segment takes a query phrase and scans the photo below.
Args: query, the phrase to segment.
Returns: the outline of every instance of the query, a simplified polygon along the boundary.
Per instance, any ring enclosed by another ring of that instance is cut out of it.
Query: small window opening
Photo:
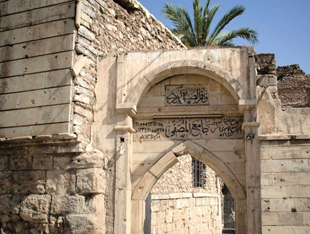
[[[193,187],[199,187],[203,188],[205,184],[205,172],[206,168],[205,164],[204,164],[198,160],[192,157],[192,173],[193,183]]]

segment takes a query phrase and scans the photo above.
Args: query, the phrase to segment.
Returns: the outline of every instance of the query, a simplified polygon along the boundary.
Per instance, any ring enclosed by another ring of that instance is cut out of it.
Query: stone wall
[[[130,51],[176,49],[185,49],[182,43],[165,27],[150,14],[139,2],[126,0],[125,1],[101,0],[86,0],[77,2],[77,36],[75,44],[75,50],[77,54],[80,65],[80,69],[76,71],[76,76],[74,82],[74,96],[73,100],[74,104],[73,131],[78,134],[78,139],[88,144],[91,142],[91,132],[97,130],[91,128],[93,118],[93,106],[96,102],[95,93],[98,66],[97,62],[109,54],[115,54],[115,56],[121,53],[125,53]]]
[[[71,91],[72,77],[70,69],[74,60],[74,43],[75,37],[74,33],[75,1],[70,0],[32,1],[22,1],[15,0],[5,1],[1,0],[0,5],[1,14],[0,19],[0,133],[0,138],[10,138],[51,134],[66,133],[71,132],[70,126],[71,110]]]
[[[216,174],[210,167],[206,166],[204,177],[205,179],[203,187],[193,187],[192,162],[192,156],[188,155],[178,157],[179,162],[171,168],[164,173],[161,177],[156,183],[151,192],[154,195],[159,195],[175,193],[206,193],[214,195],[214,196],[218,194],[217,182],[216,178],[218,178]]]
[[[263,233],[308,233],[310,212],[309,205],[310,187],[308,177],[309,177],[310,139],[308,128],[310,121],[308,104],[309,94],[307,93],[309,76],[299,69],[299,65],[294,65],[276,68],[275,60],[275,56],[271,54],[262,54],[256,56],[257,64],[258,78],[257,85],[259,106],[258,111],[259,122],[261,122],[260,131],[260,144],[259,148],[261,161],[261,197]]]
[[[293,65],[280,67],[277,68],[278,92],[278,94],[280,99],[283,106],[301,107],[310,107],[310,75],[303,72],[297,64]]]
[[[151,212],[146,219],[151,221],[151,233],[216,233],[220,233],[222,229],[221,218],[221,209],[220,211],[222,197],[217,184],[216,173],[210,168],[206,166],[204,177],[205,179],[203,187],[193,187],[192,162],[192,157],[189,155],[185,155],[178,157],[179,162],[164,173],[152,189],[151,204]]]
[[[97,131],[91,128],[93,120],[93,106],[96,102],[95,91],[97,80],[98,62],[108,54],[136,50],[185,49],[181,42],[174,36],[136,1],[122,1],[122,6],[111,0],[72,1],[68,0],[35,1],[0,0],[0,118],[0,233],[113,233],[113,196],[113,154],[108,166],[104,145],[92,144],[92,132]]]
[[[310,183],[309,179],[310,173],[309,163],[310,157],[310,141],[309,140],[293,140],[271,141],[265,141],[261,142],[261,175],[262,213],[263,233],[305,233],[309,232],[310,202],[309,204],[310,190]]]
[[[151,233],[157,234],[166,233],[181,233],[179,234],[204,233],[217,234],[221,233],[221,220],[219,214],[218,198],[219,197],[201,193],[175,193],[168,196],[159,196],[153,195],[152,200]]]
[[[83,146],[73,141],[69,141],[59,140],[52,143],[48,143],[43,141],[30,144],[21,142],[9,144],[0,144],[0,215],[1,219],[0,230],[1,233],[18,233],[22,234],[39,233],[105,233],[104,225],[105,215],[105,189],[106,191],[104,156],[101,152],[93,152],[83,153]]]

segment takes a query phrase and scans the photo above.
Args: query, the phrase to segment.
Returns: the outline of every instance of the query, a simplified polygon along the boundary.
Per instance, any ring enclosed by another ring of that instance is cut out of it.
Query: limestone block
[[[162,174],[178,162],[178,160],[173,152],[171,151],[166,154],[153,165],[149,170],[152,174],[159,178]]]
[[[52,195],[51,210],[51,214],[57,214],[55,215],[71,213],[78,213],[76,214],[83,213],[83,212],[85,208],[85,197],[76,195],[77,196],[61,195]]]
[[[47,171],[47,173],[46,192],[50,194],[56,194],[60,195],[69,194],[75,193],[76,175],[72,173],[63,171]]]
[[[5,62],[3,61],[10,60],[21,59],[26,57],[30,57],[60,52],[62,51],[73,50],[73,42],[74,38],[72,33],[69,35],[62,36],[51,38],[45,39],[37,41],[33,41],[15,45],[13,47],[9,46],[3,47],[0,48],[0,62]],[[39,77],[36,74],[35,77]],[[39,83],[38,81],[35,83]],[[25,86],[29,85],[26,84]]]
[[[45,172],[41,171],[14,171],[13,174],[13,187],[14,193],[20,194],[39,193],[37,194],[44,193],[45,191],[45,180],[46,180],[45,176]]]
[[[5,104],[1,105],[0,110],[14,109],[34,107],[41,106],[53,105],[66,103],[70,103],[70,99],[71,97],[70,93],[71,87],[69,86],[64,86],[64,87],[48,89],[25,92],[9,94],[5,95],[3,99],[4,103]]]
[[[310,199],[308,198],[295,198],[294,201],[294,208],[299,212],[310,212]]]
[[[93,41],[95,38],[95,34],[86,28],[87,27],[81,26],[78,31],[78,34],[86,38],[91,41]]]
[[[54,87],[62,85],[70,85],[71,83],[72,77],[71,73],[69,69],[64,69],[66,70],[53,71],[42,73],[12,77],[5,79],[0,80],[0,93],[7,93],[39,89]],[[62,43],[57,43],[60,44]]]
[[[44,155],[40,157],[33,157],[32,169],[33,168],[35,170],[51,170],[53,166],[53,156],[45,155]]]
[[[7,156],[0,156],[0,171],[4,170],[8,170],[9,161],[9,157]]]
[[[0,127],[15,127],[21,125],[31,125],[51,123],[58,122],[65,122],[69,121],[70,115],[71,106],[68,104],[62,104],[64,105],[51,106],[39,107],[28,109],[26,113],[24,110],[17,110],[0,112],[0,118],[6,120],[0,123]],[[49,134],[45,131],[35,135]],[[37,132],[33,128],[32,133]]]
[[[94,168],[103,168],[104,166],[104,155],[102,152],[98,151],[93,151],[95,152],[87,152],[74,157],[73,157],[71,162],[67,167],[67,169],[71,169]]]
[[[41,223],[48,223],[49,210],[50,208],[51,196],[49,195],[28,195],[21,203],[20,216],[21,216],[23,220],[32,222]]]
[[[77,170],[77,188],[79,193],[84,194],[89,194],[104,193],[105,191],[105,174],[103,170],[103,169],[96,168],[92,168],[90,169],[83,169]]]
[[[86,234],[84,233],[91,234],[104,234],[105,232],[105,223],[100,220],[99,220],[98,216],[94,215],[67,215],[66,218],[67,221],[69,226],[69,233],[74,234]]]
[[[260,74],[276,74],[276,58],[274,54],[257,54],[255,57],[256,67],[259,75]]]
[[[287,193],[287,186],[261,186],[261,195],[262,199],[267,198],[281,198],[289,196]]]
[[[12,195],[0,195],[0,215],[6,215],[10,214],[10,209],[11,205]]]
[[[292,197],[297,197],[306,198],[310,197],[310,185],[299,185],[295,184],[297,185],[287,186],[286,185],[287,195],[287,196]]]
[[[278,225],[283,226],[287,225],[288,226],[302,226],[304,223],[304,218],[303,213],[295,212],[296,213],[288,212],[284,212],[282,213],[278,213],[278,218],[279,222]]]
[[[285,160],[261,160],[261,171],[262,173],[273,172],[288,172],[297,171],[310,171],[309,164],[309,160],[307,159],[287,159]]]
[[[100,194],[92,196],[89,200],[86,201],[86,212],[92,214],[105,214],[105,196],[101,194]]]
[[[4,15],[16,13],[33,9],[38,8],[45,7],[50,5],[59,4],[64,2],[68,2],[70,0],[51,0],[47,1],[29,2],[22,2],[18,0],[11,0],[11,1],[3,3],[1,10],[1,15]],[[3,1],[0,1],[0,2],[4,2]]]
[[[262,202],[262,211],[265,212],[291,212],[292,208],[296,208],[295,207],[294,199],[284,198],[280,199],[263,199]]]
[[[258,75],[257,78],[257,83],[255,83],[259,86],[267,87],[270,86],[277,86],[277,77],[274,75]]]
[[[295,233],[295,229],[294,227],[286,226],[263,226],[262,231],[263,234],[269,234],[267,233],[278,234],[290,234]]]
[[[263,226],[268,225],[278,225],[279,223],[278,217],[278,213],[274,213],[268,212],[270,213],[263,212],[262,215],[262,224]]]
[[[75,14],[73,3],[69,3],[61,5],[56,5],[46,8],[36,9],[31,11],[19,13],[20,14],[13,14],[5,17],[0,23],[0,31],[17,28],[26,27],[35,24],[44,23],[50,21],[54,21],[66,18],[70,18],[74,17],[74,12]]]
[[[0,77],[4,77],[20,75],[30,73],[42,72],[52,70],[66,68],[70,68],[71,66],[71,62],[73,54],[71,50],[68,52],[59,53],[51,55],[46,55],[42,57],[34,57],[26,59],[16,60],[8,62],[2,63],[1,62],[0,67],[5,71],[7,71],[0,74]]]
[[[74,20],[66,19],[67,20],[62,20],[49,23],[41,24],[29,27],[28,27],[2,32],[2,36],[0,39],[0,46],[7,45],[8,43],[12,44],[34,40],[46,38],[61,35],[73,33],[74,27]],[[31,32],[37,32],[35,33],[26,33],[30,31]]]
[[[10,158],[10,169],[13,170],[31,170],[32,168],[32,155],[30,154],[26,154],[24,155],[12,155]]]

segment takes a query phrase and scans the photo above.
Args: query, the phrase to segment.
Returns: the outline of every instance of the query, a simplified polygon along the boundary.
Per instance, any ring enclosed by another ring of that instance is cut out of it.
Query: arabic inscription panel
[[[225,87],[219,83],[209,78],[197,75],[178,75],[160,82],[152,87],[144,96],[139,104],[139,108],[162,107],[202,106],[207,106],[218,105],[222,106],[227,105],[237,105],[237,102]]]

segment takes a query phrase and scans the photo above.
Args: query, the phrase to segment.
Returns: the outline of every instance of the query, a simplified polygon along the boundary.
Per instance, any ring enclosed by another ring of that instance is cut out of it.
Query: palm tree
[[[205,9],[201,8],[200,0],[194,0],[193,4],[194,16],[194,26],[186,9],[169,3],[166,3],[162,12],[165,18],[170,19],[174,25],[172,31],[175,35],[179,36],[184,44],[189,47],[214,45],[235,46],[232,39],[239,37],[244,39],[253,44],[258,43],[258,33],[254,30],[248,27],[244,27],[227,32],[222,31],[225,27],[228,24],[236,17],[240,15],[245,11],[245,7],[239,6],[234,7],[225,14],[212,31],[209,30],[213,19],[220,6],[219,4],[213,5],[210,9],[209,6],[211,0],[207,0]]]

